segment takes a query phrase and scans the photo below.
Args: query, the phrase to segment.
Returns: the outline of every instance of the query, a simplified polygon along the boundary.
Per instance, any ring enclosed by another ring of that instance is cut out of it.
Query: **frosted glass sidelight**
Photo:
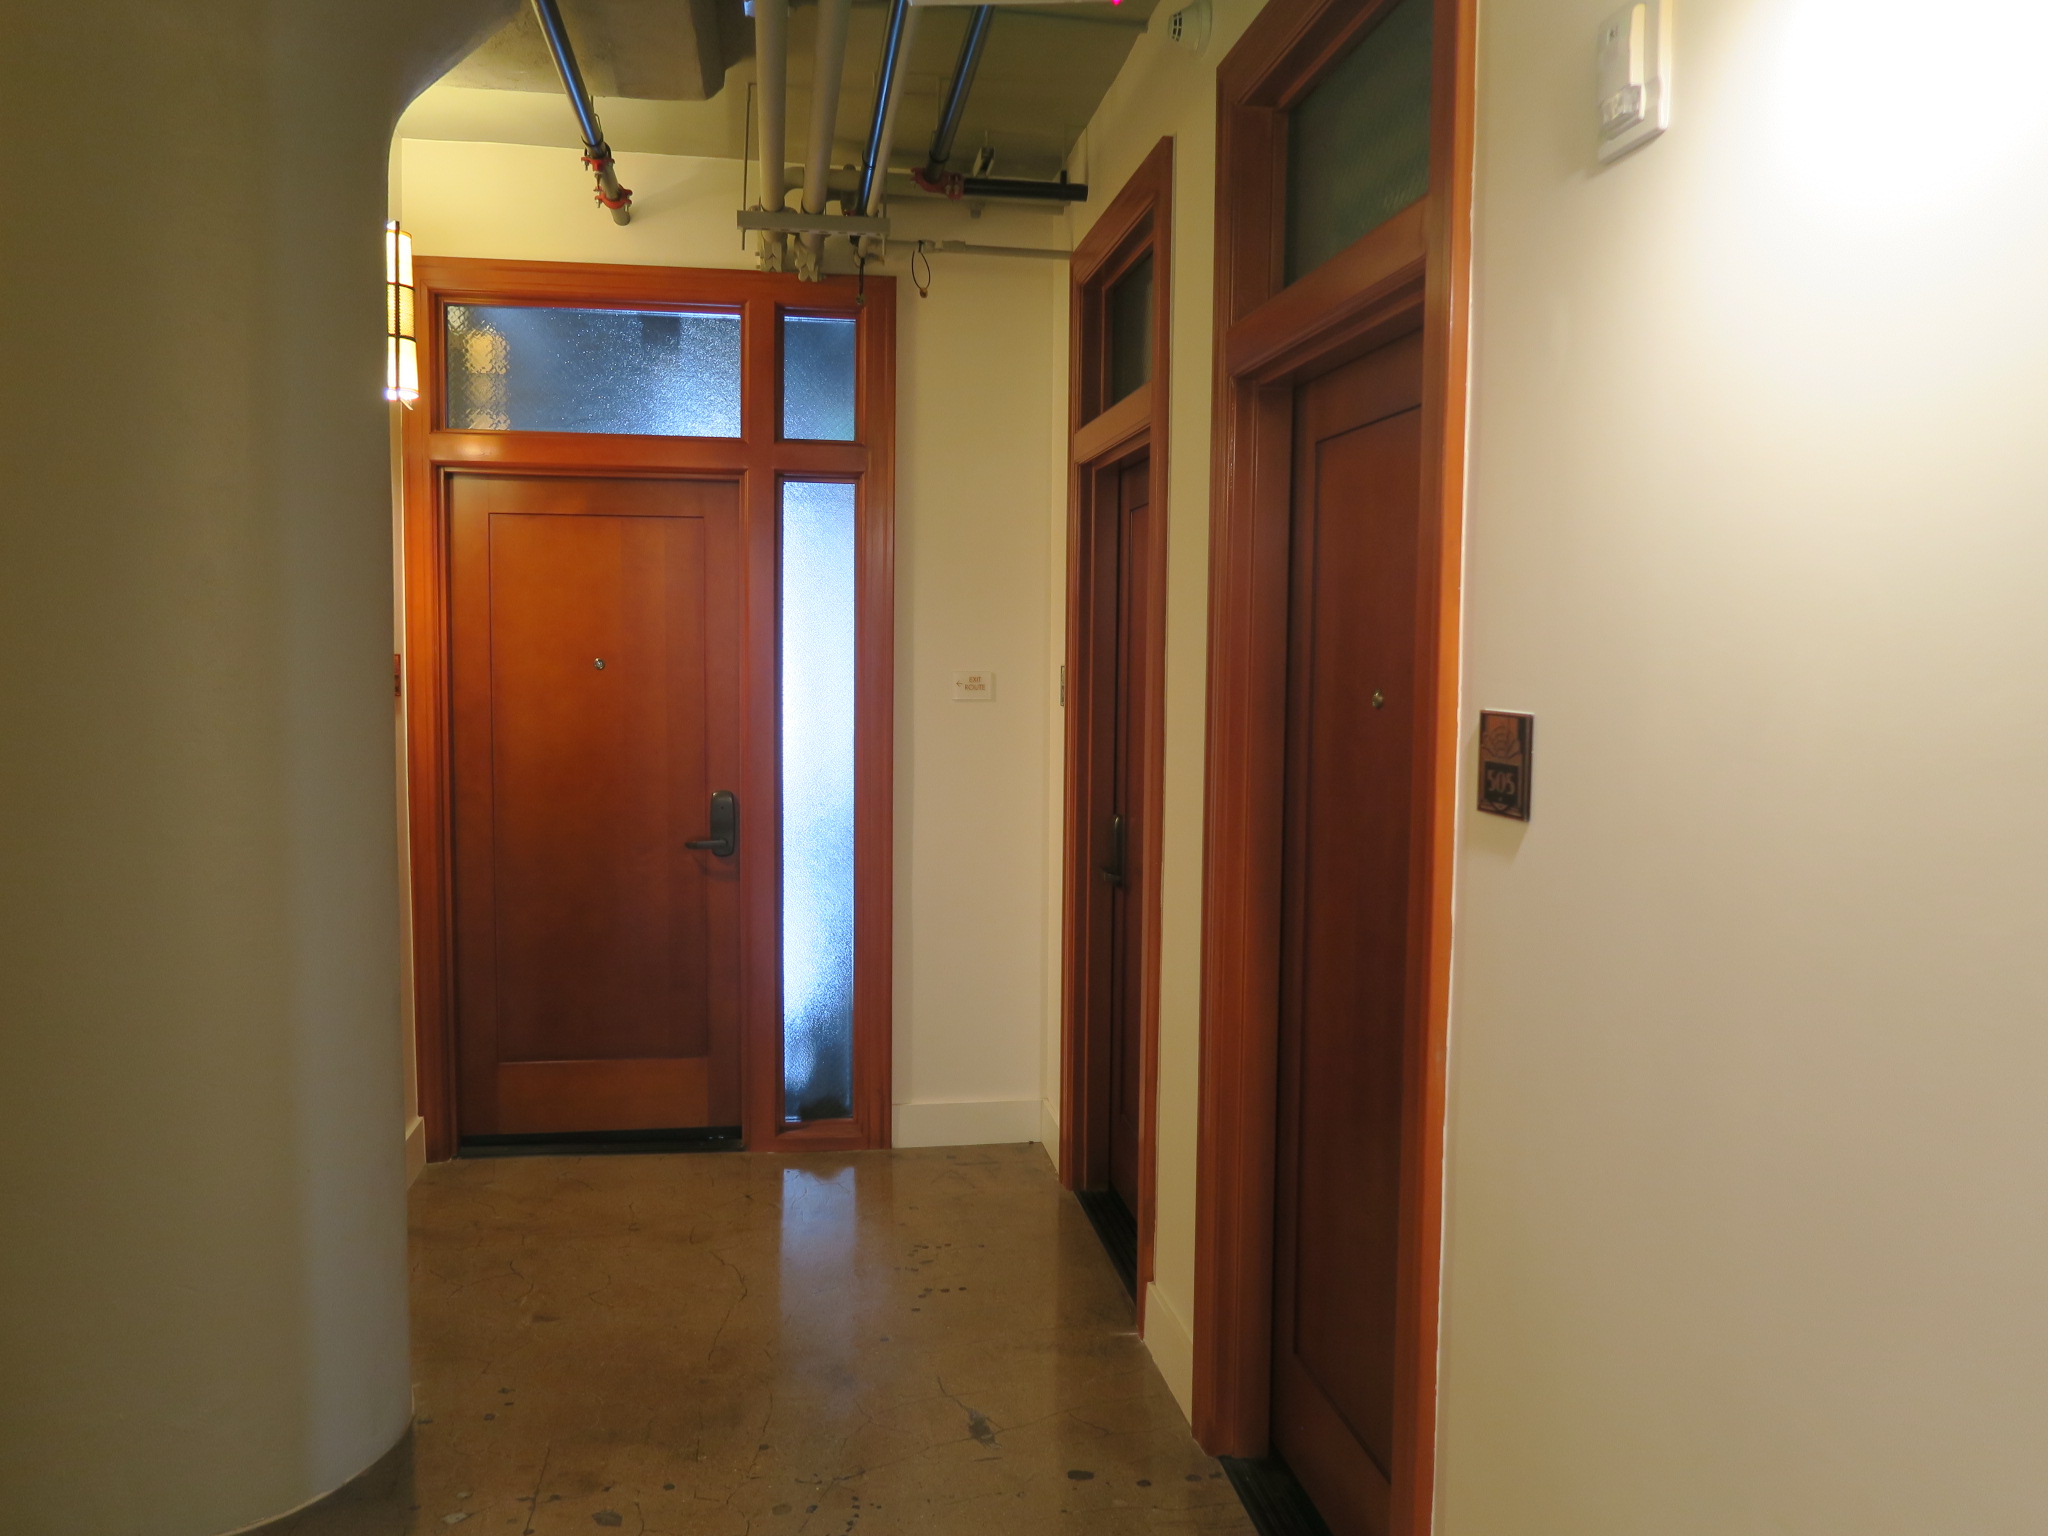
[[[734,438],[741,435],[741,326],[737,313],[665,312],[450,304],[446,313],[448,424],[454,430],[543,431]]]
[[[855,717],[856,670],[855,487],[842,483],[788,482],[781,492],[781,671],[783,1038],[786,1120],[842,1119],[852,1114]]]
[[[1402,0],[1289,114],[1286,231],[1287,279],[1291,284],[1426,194],[1428,185],[1431,64],[1431,0]]]
[[[1110,287],[1107,297],[1110,349],[1109,405],[1121,401],[1149,381],[1152,360],[1154,292],[1152,257],[1149,252]]]
[[[783,438],[791,440],[853,441],[856,436],[856,367],[858,322],[855,318],[787,315],[782,318],[783,374]]]

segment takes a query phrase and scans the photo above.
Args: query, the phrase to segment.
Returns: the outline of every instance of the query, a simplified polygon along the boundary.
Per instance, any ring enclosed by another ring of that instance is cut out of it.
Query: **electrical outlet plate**
[[[1601,24],[1597,48],[1599,160],[1613,161],[1661,134],[1669,126],[1671,105],[1671,0],[1639,0],[1610,14]]]

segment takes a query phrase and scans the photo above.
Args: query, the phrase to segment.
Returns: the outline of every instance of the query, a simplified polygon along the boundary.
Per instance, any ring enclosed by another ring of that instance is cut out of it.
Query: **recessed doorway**
[[[565,1138],[827,1150],[889,1144],[893,369],[893,286],[885,279],[808,284],[780,274],[419,258],[422,400],[404,423],[405,720],[420,1100],[430,1158]]]
[[[1166,420],[1170,325],[1171,141],[1162,140],[1074,252],[1071,290],[1073,471],[1068,554],[1065,900],[1061,1172],[1093,1221],[1141,1313],[1151,1267],[1158,958],[1160,793],[1163,711]]]
[[[1212,540],[1194,1414],[1197,1435],[1249,1487],[1341,1536],[1426,1536],[1432,1516],[1450,839],[1455,813],[1457,635],[1469,215],[1472,7],[1467,0],[1272,0],[1219,68],[1216,472]]]

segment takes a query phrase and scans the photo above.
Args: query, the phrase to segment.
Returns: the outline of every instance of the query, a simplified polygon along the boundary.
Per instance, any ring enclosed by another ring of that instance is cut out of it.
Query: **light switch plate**
[[[983,702],[992,701],[995,695],[995,674],[988,670],[965,670],[954,673],[954,697],[955,701]]]
[[[1671,99],[1671,0],[1636,0],[1611,14],[1601,23],[1597,51],[1599,158],[1603,163],[1614,160],[1656,137],[1669,126]]]

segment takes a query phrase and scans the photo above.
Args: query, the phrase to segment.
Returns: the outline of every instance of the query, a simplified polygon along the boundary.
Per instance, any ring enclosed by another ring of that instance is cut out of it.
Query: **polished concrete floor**
[[[780,1158],[745,1154],[504,1158],[430,1166],[412,1194],[417,1417],[412,1444],[338,1501],[267,1529],[277,1536],[403,1536],[622,1532],[624,1536],[1023,1536],[1027,1533],[1246,1533],[1252,1528],[1216,1463],[1202,1454],[1131,1326],[1130,1305],[1087,1221],[1035,1145]]]

